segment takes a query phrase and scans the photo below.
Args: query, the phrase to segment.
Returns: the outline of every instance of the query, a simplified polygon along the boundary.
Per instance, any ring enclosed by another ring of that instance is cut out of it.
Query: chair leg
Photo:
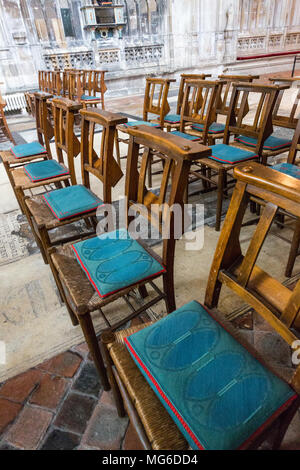
[[[285,274],[286,277],[291,277],[296,258],[298,254],[299,247],[300,241],[300,219],[297,219],[295,225],[295,226],[291,247],[287,264]]]
[[[118,137],[118,131],[116,128],[115,135],[115,145],[116,151],[117,161],[120,167],[121,167],[120,151],[120,147]]]
[[[225,177],[225,171],[222,167],[218,173],[217,199],[216,218],[215,230],[220,232],[221,219],[222,211],[223,197],[223,193]]]
[[[100,377],[104,390],[106,391],[110,390],[110,386],[102,356],[96,335],[93,325],[90,313],[86,312],[85,314],[78,316],[79,323],[81,327],[86,341]]]
[[[139,286],[138,289],[140,294],[143,299],[145,299],[148,295],[148,293],[146,285],[141,285],[143,286]]]
[[[125,411],[123,399],[121,394],[112,369],[113,364],[108,349],[107,345],[115,341],[115,337],[113,332],[108,331],[101,334],[101,342],[105,357],[108,377],[111,388],[119,417],[123,417],[126,416],[126,411]]]
[[[19,201],[19,196],[16,190],[14,182],[12,177],[10,168],[8,163],[7,162],[3,162],[4,167],[8,177],[10,183],[13,190],[18,203],[20,209],[23,214],[23,207],[21,204],[20,199]]]
[[[170,313],[176,310],[176,305],[174,288],[174,284],[173,273],[171,276],[170,273],[165,273],[163,276],[163,285],[166,296],[165,300],[167,313]]]

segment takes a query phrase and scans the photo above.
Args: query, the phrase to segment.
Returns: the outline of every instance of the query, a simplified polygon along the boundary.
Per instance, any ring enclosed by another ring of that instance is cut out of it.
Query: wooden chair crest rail
[[[105,389],[109,387],[103,362],[90,314],[98,309],[109,328],[116,328],[137,316],[158,302],[164,299],[168,313],[175,309],[173,274],[175,245],[174,230],[174,216],[171,210],[170,218],[165,211],[161,216],[158,206],[171,207],[175,204],[182,204],[184,190],[191,162],[203,155],[209,155],[210,151],[207,147],[192,143],[188,147],[185,140],[149,126],[142,125],[131,127],[128,131],[130,140],[128,150],[125,190],[127,201],[126,227],[85,240],[82,245],[72,245],[68,244],[50,249],[51,257],[51,264],[58,287],[70,312],[78,319],[88,344]],[[131,218],[129,207],[132,211],[135,208],[148,220],[160,227],[164,220],[166,232],[170,234],[169,238],[163,240],[163,254],[161,259],[140,239],[134,241],[127,231]],[[154,150],[165,154],[165,164],[159,194],[155,194],[147,189],[145,179],[147,167]],[[113,273],[100,277],[102,263],[100,259],[92,268],[88,259],[82,260],[88,246],[92,246],[102,252],[101,258]],[[120,304],[106,315],[102,309],[118,299],[123,299],[130,310],[118,317]],[[138,289],[143,297],[148,296],[145,285],[150,286],[154,294],[149,301],[145,301],[141,307],[131,296],[134,289]],[[163,290],[159,289],[154,282],[157,278],[163,276]],[[141,166],[137,165],[141,146],[144,150]],[[109,282],[110,276],[117,276],[111,288]],[[129,261],[135,253],[139,253],[137,260]],[[138,259],[144,260],[148,267],[144,271],[145,265],[139,263]],[[151,218],[151,211],[158,216]],[[139,271],[144,265],[143,272]],[[106,239],[110,240],[108,245]]]
[[[273,449],[279,448],[288,427],[300,404],[300,365],[296,367],[294,374],[289,381],[284,377],[280,377],[267,360],[259,354],[254,347],[246,342],[220,313],[210,309],[217,308],[221,286],[224,284],[251,306],[291,345],[298,336],[300,324],[300,280],[292,292],[261,269],[256,263],[271,224],[278,208],[290,208],[298,218],[300,214],[300,182],[261,165],[255,162],[237,166],[234,171],[237,183],[215,253],[206,290],[205,308],[194,300],[161,320],[153,323],[140,325],[116,332],[104,332],[101,337],[107,364],[107,371],[120,416],[127,412],[144,449],[166,450],[186,450],[190,444],[195,449],[223,450],[256,449],[269,437],[273,437]],[[258,194],[266,200],[267,204],[246,253],[242,255],[239,239],[242,221],[250,197]],[[213,329],[218,337],[200,351],[202,342]],[[238,358],[245,357],[241,367],[233,366],[238,351]],[[278,390],[285,390],[280,400],[275,403]],[[259,413],[263,408],[265,413],[259,419]],[[261,388],[256,387],[258,376]]]

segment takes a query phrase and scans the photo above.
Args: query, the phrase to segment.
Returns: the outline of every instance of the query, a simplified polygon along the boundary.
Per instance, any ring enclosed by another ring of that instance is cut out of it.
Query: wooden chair
[[[1,152],[1,156],[5,170],[15,194],[21,210],[23,213],[23,207],[20,202],[16,193],[14,180],[12,177],[12,172],[14,169],[22,167],[26,164],[36,160],[45,160],[52,159],[50,140],[53,136],[53,130],[49,118],[48,113],[47,100],[53,96],[51,94],[43,93],[34,93],[35,110],[36,110],[35,114],[37,134],[38,142],[28,143],[23,146],[24,150],[28,149],[26,156],[19,158],[13,153],[14,148],[8,151]]]
[[[24,203],[25,191],[53,184],[58,187],[61,187],[61,184],[69,185],[70,180],[72,184],[76,184],[76,178],[73,157],[79,153],[80,145],[78,140],[74,141],[74,148],[68,145],[67,153],[68,167],[64,165],[63,152],[66,148],[65,144],[67,136],[72,133],[74,116],[82,106],[80,104],[69,100],[65,98],[51,100],[53,112],[56,146],[58,160],[57,162],[52,159],[42,161],[42,162],[33,163],[27,163],[24,167],[12,168],[10,171],[11,181],[19,204],[23,212],[26,213],[26,207]],[[48,164],[50,161],[55,163]]]
[[[295,97],[294,103],[291,107],[290,114],[288,115],[283,114],[280,108],[281,103],[284,96],[285,90],[291,86],[292,83],[298,79],[270,78],[269,80],[276,85],[283,86],[279,93],[278,98],[273,111],[273,125],[285,129],[290,129],[295,130],[298,121],[298,117],[294,117],[300,113],[299,105],[300,91],[300,84],[298,87],[298,92]],[[262,154],[262,163],[267,164],[269,158],[288,151],[292,142],[290,138],[284,138],[278,137],[274,134],[271,134],[264,142]],[[250,148],[254,148],[256,144],[255,138],[244,136],[238,139],[239,141]]]
[[[105,83],[105,74],[108,70],[84,70],[83,81],[83,94],[81,97],[81,101],[84,107],[91,106],[96,106],[101,103],[101,109],[105,109],[104,99],[104,95],[107,90],[107,87]],[[96,96],[98,92],[101,96]]]
[[[259,76],[249,75],[219,75],[218,79],[222,82],[222,86],[219,87],[215,108],[215,121],[211,123],[208,132],[208,145],[214,145],[216,140],[224,138],[225,124],[222,122],[218,122],[218,116],[224,117],[228,116],[230,102],[234,83],[252,83],[254,79],[260,78]],[[193,123],[190,131],[193,135],[202,137],[203,129],[203,124],[199,123]],[[244,113],[247,114],[249,110],[248,101],[244,108]],[[240,101],[238,96],[237,102],[236,115],[239,110]]]
[[[101,337],[105,352],[109,380],[115,397],[119,415],[123,416],[126,410],[145,450],[187,450],[189,445],[196,449],[223,450],[256,449],[269,437],[273,437],[273,449],[279,448],[288,427],[300,404],[300,365],[287,384],[286,376],[281,378],[252,345],[247,343],[215,308],[218,304],[220,289],[224,284],[253,308],[291,345],[298,338],[293,329],[300,331],[300,280],[292,292],[256,265],[256,261],[278,207],[292,210],[298,218],[300,214],[300,181],[289,182],[290,177],[282,177],[276,172],[257,163],[253,163],[235,168],[236,186],[215,253],[208,281],[204,307],[196,301],[190,302],[168,316],[152,324],[143,324],[118,332],[104,332]],[[243,257],[239,240],[243,216],[252,195],[259,195],[267,200],[267,205],[247,251]]]
[[[91,110],[79,110],[82,118],[81,129],[81,141],[80,146],[81,160],[82,182],[86,188],[78,187],[82,185],[73,186],[57,190],[55,196],[63,197],[77,199],[92,194],[95,198],[94,204],[90,204],[87,210],[79,199],[76,206],[72,206],[73,215],[66,215],[70,208],[67,202],[60,207],[60,211],[55,212],[51,205],[51,196],[40,195],[25,198],[27,210],[26,214],[31,223],[32,228],[38,243],[41,248],[44,260],[48,261],[48,254],[49,248],[63,242],[82,238],[87,233],[75,234],[72,230],[69,234],[64,232],[62,239],[57,236],[53,238],[51,234],[57,228],[74,223],[80,220],[86,221],[90,233],[95,233],[96,212],[99,205],[112,202],[111,191],[121,178],[123,174],[113,155],[113,149],[115,130],[117,124],[125,123],[128,119],[116,114],[105,111]],[[69,160],[73,160],[79,152],[79,142],[74,132],[74,122],[69,125],[68,120],[72,119],[72,114],[68,113],[66,117],[66,128],[71,130],[63,136],[64,142],[60,140],[61,135],[60,128],[55,132],[56,138],[56,144],[59,151],[64,151],[67,155]],[[102,182],[103,194],[101,201],[95,194],[90,192],[90,178],[91,173]],[[100,152],[96,153],[94,149],[95,125],[102,125],[102,130]],[[60,120],[56,118],[55,125],[60,127]],[[88,188],[90,194],[84,189]],[[89,219],[94,223],[90,224]]]
[[[167,114],[164,118],[164,126],[169,133],[173,129],[180,129],[180,124],[181,108],[183,103],[184,95],[185,84],[186,80],[204,80],[209,77],[211,77],[211,74],[181,74],[181,76],[178,94],[176,114]]]
[[[198,177],[205,182],[217,188],[217,201],[215,230],[219,232],[221,220],[223,199],[234,182],[227,184],[227,177],[235,165],[244,161],[253,159],[262,160],[262,152],[263,144],[267,138],[273,133],[272,119],[272,115],[278,94],[282,87],[272,86],[265,86],[257,84],[247,83],[233,83],[233,89],[225,129],[223,143],[211,146],[212,152],[212,157],[207,158],[198,162],[200,167],[198,171]],[[239,142],[230,142],[231,136],[243,136],[255,138],[257,143],[254,151],[250,152],[248,147],[244,146]],[[248,100],[251,93],[259,96],[259,102],[253,118],[248,116]]]
[[[91,313],[98,310],[104,318],[108,327],[115,329],[143,312],[158,302],[164,299],[168,313],[175,309],[173,276],[175,241],[174,232],[174,212],[169,217],[166,208],[177,204],[181,205],[191,162],[199,157],[210,153],[209,148],[191,142],[188,147],[185,140],[144,125],[131,127],[128,131],[130,139],[127,162],[125,189],[127,208],[126,220],[127,228],[132,218],[128,209],[138,211],[148,220],[161,230],[163,221],[166,232],[170,234],[169,238],[163,240],[163,254],[161,259],[139,239],[135,242],[134,251],[147,265],[137,263],[133,258],[129,261],[129,250],[133,249],[132,239],[124,243],[123,235],[127,240],[126,229],[121,229],[108,235],[112,237],[114,254],[108,263],[113,271],[118,272],[123,280],[115,282],[112,291],[96,285],[94,281],[90,282],[84,270],[78,262],[80,258],[76,262],[75,250],[78,255],[78,243],[74,250],[70,244],[51,249],[51,265],[58,287],[71,314],[78,319],[99,373],[104,388],[108,389],[107,378],[91,317]],[[155,194],[146,188],[145,178],[151,155],[155,150],[165,154],[166,160],[159,194]],[[105,306],[123,297],[131,312],[116,321],[112,318],[108,318],[104,313]],[[152,289],[154,295],[140,307],[136,309],[127,295],[138,288],[143,296],[147,294],[146,285]],[[88,244],[102,244],[104,239],[103,235],[87,240]],[[138,162],[140,146],[144,147],[142,165],[139,169]],[[153,281],[162,276],[163,280],[163,291]],[[104,257],[110,258],[110,247],[101,251]],[[165,209],[161,215],[161,204],[165,204]],[[150,268],[155,272],[148,273]],[[168,184],[171,190],[167,192]]]

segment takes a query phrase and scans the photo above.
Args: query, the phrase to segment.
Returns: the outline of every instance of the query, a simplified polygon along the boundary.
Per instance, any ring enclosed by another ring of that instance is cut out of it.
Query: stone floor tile
[[[29,395],[39,382],[41,377],[40,371],[34,369],[30,369],[24,373],[17,376],[5,382],[0,388],[0,397],[4,397],[17,402],[22,403]]]
[[[120,418],[118,417],[116,408],[100,402],[95,409],[87,428],[82,440],[82,445],[96,449],[107,450],[119,450],[125,434],[128,424],[128,417]]]
[[[265,360],[267,363],[274,364],[278,364],[282,366],[291,367],[291,353],[290,349],[288,345],[278,334],[265,331],[254,331],[254,345],[255,347]]]
[[[9,444],[27,450],[36,450],[41,440],[45,434],[51,422],[53,415],[51,412],[38,408],[33,407],[29,405],[26,405],[15,422],[11,427],[5,437],[5,439]]]
[[[69,378],[73,377],[81,363],[83,359],[79,355],[70,351],[61,354],[45,362],[37,367],[40,369],[48,372],[57,375]]]
[[[0,433],[3,433],[7,426],[14,421],[18,414],[21,409],[21,405],[10,401],[9,400],[0,398]]]
[[[59,429],[55,429],[50,432],[43,445],[39,448],[42,450],[73,450],[79,445],[81,437],[72,433],[63,431]]]
[[[85,356],[89,353],[89,349],[87,343],[85,342],[82,343],[74,347],[74,350],[78,352],[84,356]]]
[[[130,423],[127,430],[122,447],[123,450],[144,450],[142,445],[132,424]]]
[[[102,390],[99,375],[95,366],[93,362],[87,362],[83,367],[80,372],[80,374],[75,383],[73,389],[80,392],[97,397],[99,397],[99,395]]]
[[[88,422],[92,414],[94,408],[96,404],[96,400],[92,397],[88,397],[80,394],[74,393],[70,393],[66,399],[62,407],[55,420],[54,425],[57,427],[71,431],[81,434],[84,432]]]
[[[42,377],[37,389],[33,393],[30,399],[30,403],[43,407],[55,410],[60,402],[66,391],[69,382],[65,379],[60,377],[54,377],[49,374],[44,374]]]

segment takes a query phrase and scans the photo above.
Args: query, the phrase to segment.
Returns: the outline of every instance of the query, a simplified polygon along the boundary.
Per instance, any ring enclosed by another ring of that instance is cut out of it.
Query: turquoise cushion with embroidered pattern
[[[156,127],[159,128],[160,126],[159,124],[146,121],[140,120],[142,121],[133,121],[125,123],[124,126],[127,127],[142,125],[147,125],[152,127]]]
[[[213,134],[223,133],[225,129],[225,125],[220,123],[212,123],[209,128],[208,133]],[[191,125],[192,129],[200,131],[203,131],[204,127],[204,125],[203,124],[199,124],[195,123]]]
[[[31,156],[46,154],[47,152],[45,148],[39,143],[39,142],[35,141],[34,142],[18,145],[11,148],[11,152],[13,153],[16,158],[23,158]]]
[[[268,370],[225,330],[204,307],[194,300],[153,324],[126,338],[125,343],[136,364],[193,449],[222,450],[239,449],[260,430],[264,428],[271,417],[275,416],[297,396],[291,387]]]
[[[176,135],[185,139],[192,141],[198,141],[202,139],[198,136],[196,136],[184,133],[185,132],[176,131],[172,131],[171,134]]]
[[[70,186],[49,192],[42,196],[52,212],[58,220],[63,220],[78,215],[95,210],[98,206],[104,203],[92,193],[89,189],[82,185]]]
[[[280,138],[273,135],[271,135],[266,139],[264,143],[263,150],[273,150],[273,151],[288,147],[291,145],[292,141],[289,139]],[[238,142],[242,143],[247,146],[252,147],[256,147],[257,143],[257,139],[250,137],[244,136],[240,136],[235,139]]]
[[[24,170],[27,175],[32,182],[37,182],[57,177],[67,175],[69,174],[69,171],[61,164],[54,160],[47,160],[45,161],[27,164],[24,168]]]
[[[228,145],[224,144],[218,144],[210,147],[212,150],[212,155],[208,158],[225,163],[232,164],[259,157],[255,153],[242,149]]]
[[[164,121],[168,123],[177,124],[179,124],[181,120],[180,115],[178,114],[169,114],[165,116]]]
[[[91,96],[83,94],[81,97],[82,100],[100,100],[100,98],[96,96]]]
[[[271,167],[272,169],[280,172],[298,179],[300,179],[300,167],[297,167],[299,166],[288,163],[281,163],[274,165]]]
[[[153,277],[165,271],[165,268],[146,251],[136,240],[132,239],[126,229],[120,229],[72,245],[76,258],[100,297],[105,297],[122,289],[135,284],[140,281]]]

